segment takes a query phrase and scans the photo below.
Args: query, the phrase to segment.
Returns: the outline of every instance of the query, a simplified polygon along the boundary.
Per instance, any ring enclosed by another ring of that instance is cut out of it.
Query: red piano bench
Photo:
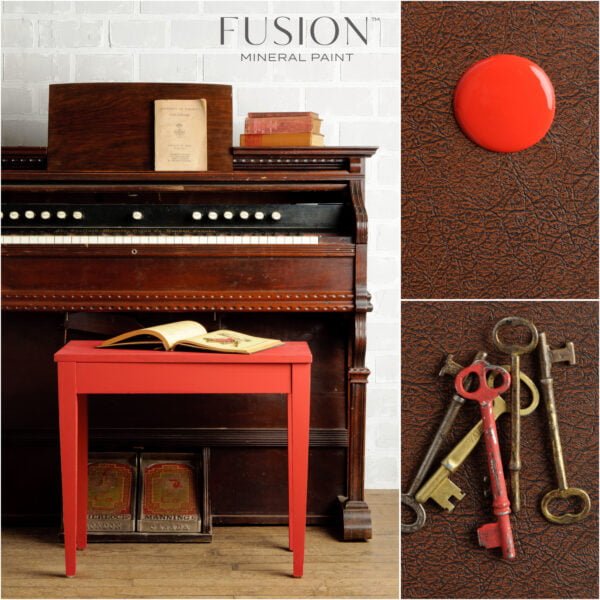
[[[287,394],[288,436],[289,547],[293,552],[293,576],[301,577],[303,572],[307,497],[311,353],[306,342],[288,342],[278,347],[249,355],[217,353],[111,349],[96,349],[99,341],[69,341],[53,358],[58,364],[59,421],[66,576],[73,577],[76,572],[76,549],[83,550],[87,544],[88,443],[87,396],[92,394]]]

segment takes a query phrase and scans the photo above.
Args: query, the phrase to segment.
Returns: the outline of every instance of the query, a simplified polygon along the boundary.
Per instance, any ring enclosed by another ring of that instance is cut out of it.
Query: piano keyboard
[[[171,245],[175,244],[192,245],[224,244],[235,245],[312,245],[319,244],[319,236],[309,235],[166,235],[50,235],[37,234],[39,235],[2,235],[0,239],[2,245]]]

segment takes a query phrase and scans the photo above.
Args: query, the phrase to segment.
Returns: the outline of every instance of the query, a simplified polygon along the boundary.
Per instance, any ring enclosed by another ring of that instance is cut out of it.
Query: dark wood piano
[[[92,322],[123,329],[121,317],[146,325],[190,318],[211,329],[226,328],[288,340],[307,340],[314,355],[309,486],[309,523],[341,522],[344,540],[371,538],[371,517],[364,499],[365,390],[369,372],[365,365],[365,314],[372,309],[366,287],[367,223],[364,201],[364,160],[375,152],[374,148],[327,147],[323,148],[232,148],[232,170],[186,173],[138,171],[48,169],[46,148],[4,148],[2,158],[2,302],[3,507],[5,519],[29,522],[59,518],[60,504],[56,388],[53,353],[63,344],[69,315],[87,315]],[[234,396],[221,403],[218,397],[198,403],[193,397],[179,397],[167,412],[155,396],[119,397],[96,397],[90,404],[91,451],[168,451],[205,453],[211,463],[208,480],[212,518],[214,524],[271,524],[287,522],[285,403],[278,397]]]

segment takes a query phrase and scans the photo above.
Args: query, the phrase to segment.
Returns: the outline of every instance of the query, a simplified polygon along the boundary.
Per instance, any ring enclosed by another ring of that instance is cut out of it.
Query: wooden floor
[[[298,580],[291,577],[292,554],[286,550],[287,527],[215,527],[213,542],[209,544],[93,544],[78,554],[78,575],[69,579],[64,576],[63,548],[57,541],[56,531],[48,529],[8,529],[3,532],[2,557],[2,598],[321,598],[398,598],[398,493],[392,490],[366,492],[373,518],[374,536],[369,542],[345,543],[337,541],[329,531],[320,527],[308,527],[304,577]]]

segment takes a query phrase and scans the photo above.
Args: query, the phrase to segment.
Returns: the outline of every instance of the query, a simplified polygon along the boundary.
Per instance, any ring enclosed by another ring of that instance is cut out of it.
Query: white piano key
[[[259,236],[259,244],[268,244],[268,236]]]
[[[217,244],[217,236],[208,236],[208,240],[207,243],[210,244]]]
[[[243,240],[242,236],[235,236],[234,235],[232,244],[240,245],[244,243]]]

